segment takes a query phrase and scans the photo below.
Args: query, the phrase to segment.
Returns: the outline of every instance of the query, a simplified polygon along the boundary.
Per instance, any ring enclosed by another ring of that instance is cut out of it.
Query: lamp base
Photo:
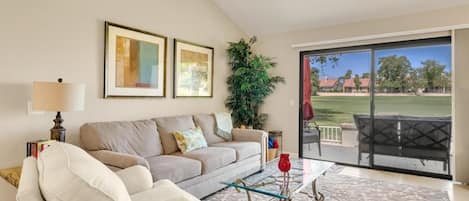
[[[60,141],[61,142],[65,142],[65,135],[66,129],[60,124],[62,124],[64,120],[62,119],[61,114],[60,112],[57,112],[56,118],[52,121],[54,121],[54,127],[50,129],[51,133],[50,138],[52,140]]]
[[[50,138],[52,140],[57,140],[55,141],[65,142],[65,131],[67,131],[63,128],[64,129],[55,129],[53,128],[49,130],[51,131]]]

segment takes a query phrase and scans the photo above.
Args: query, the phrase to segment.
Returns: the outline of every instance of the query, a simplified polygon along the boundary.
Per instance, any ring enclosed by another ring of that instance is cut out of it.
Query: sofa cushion
[[[176,183],[195,177],[201,175],[202,169],[202,165],[200,161],[195,160],[187,158],[169,155],[162,155],[146,158],[150,166],[150,171],[152,175],[154,181],[164,179],[168,179]]]
[[[255,155],[257,155],[261,153],[261,147],[259,143],[255,142],[222,142],[224,143],[219,143],[210,145],[210,146],[217,147],[224,147],[231,148],[235,150],[236,150],[236,157],[237,161],[240,161]]]
[[[134,194],[140,192],[150,189],[153,187],[153,181],[151,173],[147,168],[139,165],[136,165],[131,167],[119,170],[115,172],[118,177],[122,180],[127,189],[127,190],[130,194]]]
[[[136,194],[131,196],[132,200],[133,201],[149,201],[153,200],[164,201],[200,201],[199,199],[181,189],[172,182],[167,180],[160,180],[155,183],[153,188],[149,190],[142,192]]]
[[[89,155],[83,150],[73,145],[59,142],[56,142],[39,154],[38,162],[39,182],[42,194],[46,200],[57,200],[78,201],[89,200],[112,201],[130,201],[129,193],[120,178],[103,164]]]
[[[202,174],[206,174],[223,167],[236,161],[236,152],[233,148],[217,147],[209,147],[185,153],[177,152],[173,155],[185,157],[197,160],[202,163]]]
[[[162,146],[155,122],[150,120],[144,120],[140,121],[112,122],[88,123],[83,125],[80,129],[80,138],[82,147],[89,151],[102,150],[107,150],[145,157],[160,155],[162,152]]]
[[[195,115],[194,116],[194,120],[197,126],[201,127],[208,144],[212,144],[217,143],[224,142],[224,139],[223,139],[217,135],[216,134],[217,129],[216,122],[215,118],[213,114],[197,114]]]
[[[165,154],[170,154],[178,151],[177,144],[172,133],[177,131],[181,131],[188,130],[196,127],[194,123],[191,115],[185,115],[183,116],[163,117],[152,119],[157,122],[158,128],[158,130],[160,134],[161,140]]]

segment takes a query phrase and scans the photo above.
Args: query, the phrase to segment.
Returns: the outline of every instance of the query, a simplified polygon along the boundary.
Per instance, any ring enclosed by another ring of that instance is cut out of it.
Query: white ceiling
[[[211,0],[219,7],[245,32],[252,35],[258,35],[285,32],[347,23],[380,18],[392,17],[433,10],[457,6],[464,4],[469,4],[469,0]]]

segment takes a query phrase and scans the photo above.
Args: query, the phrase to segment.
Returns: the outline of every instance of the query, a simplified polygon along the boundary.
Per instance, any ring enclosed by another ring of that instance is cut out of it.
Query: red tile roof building
[[[320,87],[335,87],[337,84],[337,79],[321,79],[320,82]]]
[[[355,84],[354,79],[345,79],[341,87],[338,79],[331,79],[325,78],[327,79],[321,79],[319,85],[319,90],[321,91],[328,92],[332,91],[341,92],[369,92],[370,86],[370,79],[368,78],[364,78],[360,79],[360,86],[358,90],[356,88]]]

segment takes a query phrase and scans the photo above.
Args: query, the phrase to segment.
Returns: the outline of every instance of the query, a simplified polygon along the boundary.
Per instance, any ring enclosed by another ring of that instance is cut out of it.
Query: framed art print
[[[104,97],[111,97],[117,96],[137,97],[141,96],[150,97],[165,97],[165,92],[166,48],[167,38],[156,34],[112,23],[106,21],[105,26],[106,40],[105,49],[105,82]]]
[[[213,69],[214,49],[210,47],[200,45],[193,43],[180,40],[174,38],[174,69],[173,73],[174,77],[173,89],[173,97],[213,97]]]

